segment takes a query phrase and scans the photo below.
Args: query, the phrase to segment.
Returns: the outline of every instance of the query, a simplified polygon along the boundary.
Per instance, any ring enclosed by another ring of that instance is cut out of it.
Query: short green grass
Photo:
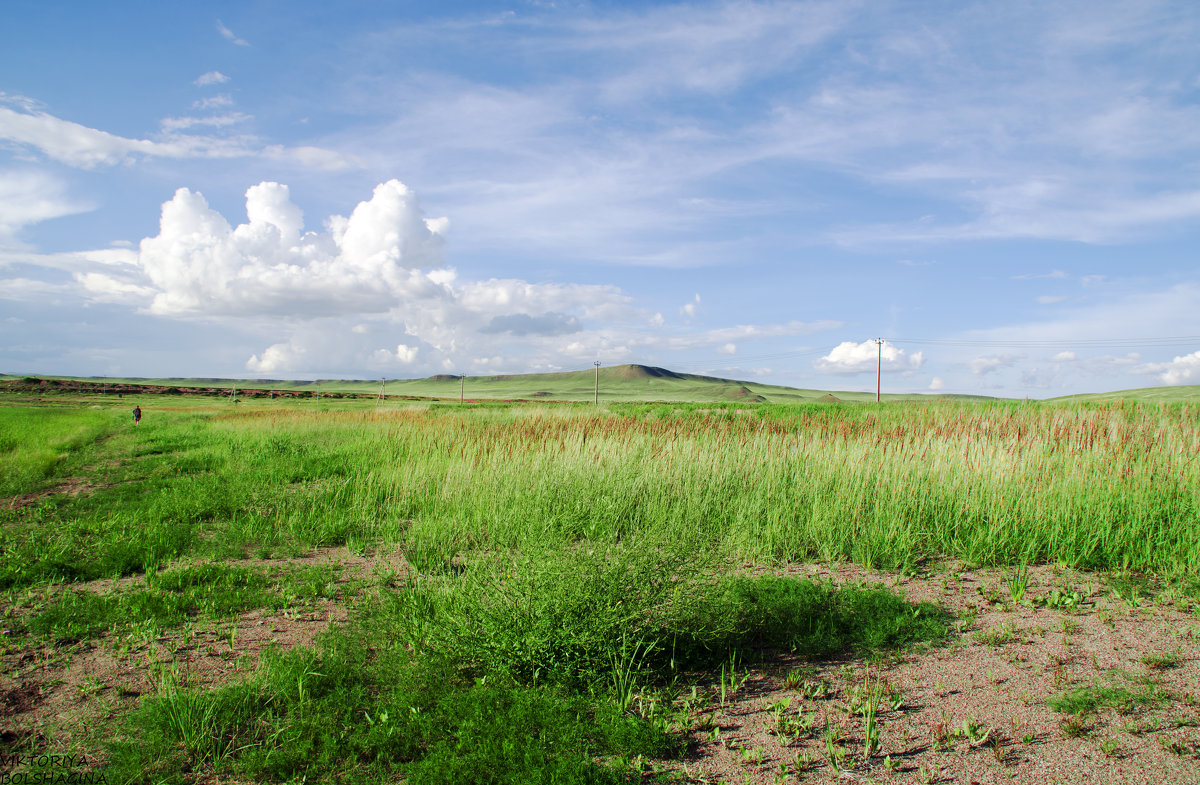
[[[1150,708],[1162,705],[1170,698],[1167,694],[1150,686],[1139,688],[1109,685],[1094,685],[1079,687],[1051,698],[1047,702],[1052,709],[1061,713],[1076,715],[1086,715],[1095,713],[1099,708],[1112,708],[1121,713],[1128,713],[1140,707]]]
[[[688,718],[678,714],[675,700],[683,685],[694,684],[731,656],[749,663],[766,651],[799,651],[813,656],[870,655],[946,636],[946,614],[931,606],[910,605],[881,588],[838,588],[801,579],[736,577],[717,579],[669,543],[650,548],[619,548],[481,560],[462,571],[448,571],[375,595],[352,626],[329,634],[315,651],[283,653],[268,658],[255,681],[205,693],[173,687],[131,716],[129,737],[114,746],[118,775],[136,782],[170,780],[172,773],[200,768],[260,780],[285,781],[302,773],[361,781],[454,782],[619,782],[634,775],[627,762],[639,756],[661,758],[682,755]]]
[[[269,575],[262,569],[211,563],[148,574],[145,581],[131,587],[103,592],[86,589],[69,589],[33,614],[27,624],[28,632],[56,643],[72,642],[93,638],[107,632],[121,634],[136,626],[145,628],[148,624],[159,630],[177,626],[192,617],[224,619],[255,608],[281,609],[318,597],[331,597],[335,592],[332,566],[319,566],[289,570],[285,574]]]
[[[0,583],[8,625],[50,643],[102,639],[150,619],[161,630],[192,620],[222,619],[252,608],[281,608],[336,593],[328,573],[272,572],[240,560],[332,547],[403,553],[413,568],[346,597],[351,620],[327,633],[314,648],[268,654],[253,679],[206,691],[189,682],[186,668],[163,666],[154,675],[158,690],[121,722],[109,755],[114,782],[183,782],[206,773],[255,781],[633,782],[637,760],[679,756],[691,719],[678,698],[695,686],[714,700],[747,663],[785,651],[809,658],[865,658],[945,639],[952,621],[935,607],[909,603],[885,589],[780,577],[786,565],[816,560],[912,570],[920,560],[955,557],[969,563],[1015,565],[1006,596],[1019,594],[1021,565],[1051,561],[1139,578],[1113,587],[1132,596],[1143,585],[1187,585],[1198,569],[1200,412],[1187,404],[924,403],[851,407],[739,403],[562,405],[371,404],[360,401],[142,404],[146,415],[137,429],[127,419],[132,400],[91,402],[3,406],[5,484],[9,496],[51,491],[66,477],[84,476],[92,490],[0,507]],[[1068,714],[1149,704],[1159,693],[1136,686],[1080,688],[1054,700]],[[122,588],[100,591],[84,582],[124,577]],[[50,448],[54,460],[30,458]]]

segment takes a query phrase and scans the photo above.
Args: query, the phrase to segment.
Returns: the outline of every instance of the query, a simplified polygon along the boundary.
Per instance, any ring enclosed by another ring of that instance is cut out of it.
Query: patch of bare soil
[[[136,707],[142,695],[154,696],[165,677],[175,679],[180,686],[214,687],[237,682],[256,670],[259,655],[270,647],[311,647],[320,633],[347,620],[347,604],[321,599],[300,608],[277,611],[254,610],[227,622],[197,620],[152,638],[137,635],[109,636],[68,647],[11,648],[0,655],[0,753],[32,748],[51,753],[86,747],[94,761],[103,757],[95,741],[106,737],[120,717]],[[379,576],[403,576],[410,568],[399,553],[357,554],[342,548],[317,550],[293,559],[249,559],[238,563],[267,568],[333,564],[343,567],[335,581],[344,584],[363,579],[379,584]],[[104,592],[144,581],[142,577],[77,584],[75,588]]]
[[[839,582],[881,582],[904,591],[910,600],[932,601],[960,613],[960,633],[949,646],[905,655],[868,668],[860,661],[805,663],[784,657],[749,672],[735,694],[691,734],[694,751],[679,772],[690,782],[771,783],[814,781],[921,783],[1200,783],[1200,615],[1168,604],[1136,606],[1109,594],[1096,576],[1049,568],[1031,568],[1026,599],[1048,598],[1067,607],[1014,604],[999,570],[957,571],[914,578],[850,568],[796,570]],[[1157,696],[1155,705],[1106,707],[1078,716],[1053,711],[1046,701],[1077,689],[1124,688],[1128,695]],[[866,755],[865,688],[868,678],[882,694],[876,719],[880,748]]]
[[[103,486],[92,482],[89,478],[79,477],[63,478],[52,487],[33,493],[19,495],[0,499],[0,508],[11,510],[20,509],[32,505],[45,498],[55,495],[67,495],[76,496],[93,491]]]
[[[399,548],[356,552],[343,546],[332,548],[319,548],[289,557],[271,558],[250,557],[230,560],[226,563],[233,566],[261,568],[268,571],[304,567],[333,565],[341,568],[333,579],[335,584],[346,584],[370,578],[378,583],[382,575],[399,582],[414,572]],[[144,583],[145,577],[138,575],[114,579],[106,578],[72,584],[72,588],[100,593]],[[183,560],[171,563],[171,567],[193,566],[202,563]]]
[[[271,647],[310,647],[321,632],[346,620],[346,608],[328,600],[303,609],[278,612],[251,611],[228,622],[193,623],[148,640],[134,635],[104,638],[64,650],[49,648],[11,652],[0,658],[0,739],[22,740],[34,736],[47,740],[46,752],[65,752],[75,745],[93,746],[94,740],[107,737],[118,717],[135,708],[142,695],[154,696],[166,678],[186,687],[214,687],[239,681],[255,670],[259,654]]]

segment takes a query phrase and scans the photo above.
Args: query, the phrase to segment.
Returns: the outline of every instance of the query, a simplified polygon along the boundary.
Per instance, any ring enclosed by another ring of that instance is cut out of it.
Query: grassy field
[[[592,370],[574,372],[465,377],[443,375],[417,379],[288,381],[263,379],[167,378],[61,377],[101,385],[145,385],[163,388],[202,388],[230,390],[277,390],[315,397],[319,393],[376,396],[382,390],[384,395],[449,400],[509,400],[594,401],[596,394],[596,373]],[[599,397],[603,402],[652,400],[689,402],[784,403],[845,401],[865,402],[874,400],[874,393],[802,389],[676,372],[637,364],[601,368],[599,372]],[[887,400],[968,399],[972,396],[889,394],[882,396]],[[22,377],[0,376],[0,381],[19,381]]]
[[[847,562],[914,575],[948,559],[970,566],[1058,565],[1119,575],[1150,575],[1195,587],[1200,567],[1200,407],[1176,403],[1061,403],[933,401],[853,406],[746,403],[495,404],[254,401],[236,405],[147,395],[42,402],[9,395],[0,406],[0,570],[8,656],[102,645],[133,657],[180,628],[221,630],[246,614],[339,606],[346,616],[310,645],[267,648],[246,677],[199,686],[170,657],[145,666],[154,688],[95,728],[72,730],[70,745],[100,759],[111,782],[192,782],[213,774],[239,781],[614,782],[638,780],[659,762],[683,759],[708,707],[723,705],[747,666],[780,653],[811,659],[850,657],[869,663],[898,650],[948,640],[954,616],[935,605],[910,602],[885,588],[779,575],[786,565]],[[393,565],[347,581],[338,568],[293,558],[336,547],[361,556],[396,554]],[[13,731],[4,752],[44,750],[48,739]],[[146,412],[136,429],[127,417],[135,402]]]

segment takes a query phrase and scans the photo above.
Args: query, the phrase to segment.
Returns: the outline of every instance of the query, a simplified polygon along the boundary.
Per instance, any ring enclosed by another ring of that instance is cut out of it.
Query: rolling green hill
[[[868,402],[875,400],[872,392],[833,391],[798,388],[678,372],[646,365],[619,365],[599,369],[599,396],[602,401],[661,401],[729,403]],[[592,369],[569,372],[459,377],[455,375],[439,375],[415,379],[387,379],[384,392],[389,396],[457,400],[461,393],[465,400],[512,400],[591,401],[595,395],[596,375]],[[362,396],[379,394],[382,380],[321,380],[299,381],[260,379],[184,378],[41,377],[83,382],[93,385],[130,385],[202,392],[221,390],[288,392],[301,395],[341,393]],[[1087,394],[1050,399],[1055,402],[1129,400],[1179,402],[1200,400],[1200,384]],[[994,400],[983,396],[884,393],[883,400],[975,399]],[[24,377],[0,374],[0,381],[17,383]]]
[[[1200,385],[1178,385],[1158,387],[1133,389],[1101,393],[1080,394],[1049,399],[1055,401],[1104,401],[1131,400],[1147,402],[1200,402]]]

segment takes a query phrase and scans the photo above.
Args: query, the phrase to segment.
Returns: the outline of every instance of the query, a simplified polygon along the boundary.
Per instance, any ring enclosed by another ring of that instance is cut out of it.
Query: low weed
[[[326,578],[333,568],[319,567],[295,570],[281,578],[274,578],[262,570],[221,564],[204,564],[148,574],[144,586],[104,593],[78,589],[68,590],[34,615],[27,624],[29,632],[61,642],[91,639],[110,630],[124,632],[134,627],[164,629],[182,624],[188,617],[199,615],[221,620],[260,607],[282,608],[309,598],[326,595],[334,588]]]
[[[1009,622],[1004,622],[997,628],[974,632],[971,637],[977,642],[993,648],[1009,644],[1019,640],[1021,631],[1016,626]]]
[[[1141,658],[1141,662],[1148,668],[1155,670],[1164,670],[1176,667],[1182,662],[1183,658],[1180,652],[1156,652],[1145,655]]]
[[[1104,707],[1112,708],[1123,714],[1129,713],[1140,707],[1152,708],[1165,703],[1168,697],[1163,691],[1151,688],[1136,690],[1125,687],[1093,685],[1078,688],[1048,699],[1047,704],[1055,711],[1066,714],[1083,715],[1095,713],[1097,709]]]

